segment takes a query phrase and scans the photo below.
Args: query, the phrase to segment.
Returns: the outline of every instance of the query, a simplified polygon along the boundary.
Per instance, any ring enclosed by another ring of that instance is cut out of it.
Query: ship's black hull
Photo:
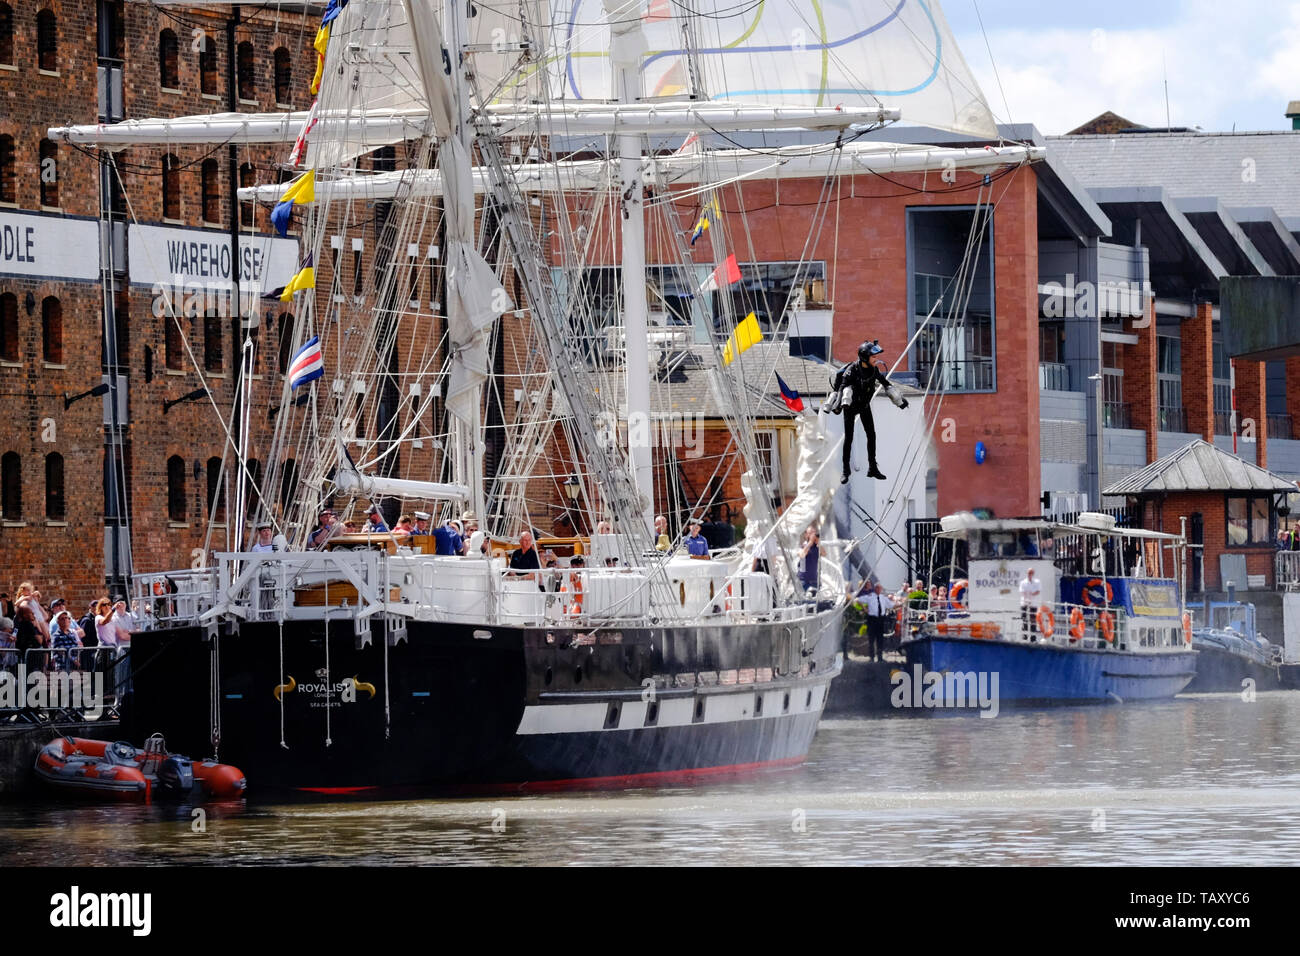
[[[358,638],[350,621],[332,623],[327,642],[324,624],[260,622],[212,637],[197,627],[138,633],[133,641],[134,689],[123,719],[132,738],[162,731],[174,751],[212,754],[215,712],[219,713],[217,753],[246,772],[252,793],[284,789],[336,793],[423,789],[447,792],[625,786],[685,781],[701,776],[797,763],[807,754],[839,658],[839,617],[830,610],[795,623],[596,630],[477,627],[461,624],[409,622],[404,634],[387,634],[380,623]]]
[[[1184,690],[1190,693],[1239,692],[1248,687],[1257,691],[1283,689],[1280,669],[1276,666],[1271,666],[1207,643],[1199,642],[1193,645],[1198,652],[1195,676]]]

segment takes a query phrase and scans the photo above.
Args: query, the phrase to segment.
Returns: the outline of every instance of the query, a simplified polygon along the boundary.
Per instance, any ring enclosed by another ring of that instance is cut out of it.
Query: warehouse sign
[[[131,284],[180,288],[195,286],[207,290],[230,289],[233,267],[237,266],[241,292],[264,292],[284,285],[299,271],[297,240],[257,235],[239,235],[238,256],[233,258],[229,233],[211,230],[160,227],[134,224],[128,231],[129,276]]]
[[[98,224],[95,220],[3,211],[0,215],[0,274],[51,279],[96,281],[99,277]]]

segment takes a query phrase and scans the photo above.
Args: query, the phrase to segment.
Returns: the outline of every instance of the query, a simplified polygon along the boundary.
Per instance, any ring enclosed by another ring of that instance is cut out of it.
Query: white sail
[[[640,17],[649,47],[640,65],[647,97],[701,94],[713,100],[812,106],[877,104],[885,101],[902,109],[904,121],[989,138],[996,137],[996,128],[985,100],[955,42],[937,0],[773,0],[741,5],[728,0],[698,0],[687,5],[663,0],[629,0],[623,6],[629,17]],[[576,0],[553,4],[551,30],[553,54],[547,62],[552,100],[605,98],[610,87],[611,32],[605,21],[601,0]],[[682,37],[693,38],[688,48]]]

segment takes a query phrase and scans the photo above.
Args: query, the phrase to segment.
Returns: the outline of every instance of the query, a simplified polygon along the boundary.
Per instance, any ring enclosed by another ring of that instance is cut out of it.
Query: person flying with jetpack
[[[877,389],[883,387],[887,396],[900,409],[908,408],[908,402],[871,359],[884,352],[877,339],[859,345],[857,361],[845,365],[834,375],[833,392],[829,410],[834,413],[846,412],[843,451],[843,469],[841,484],[849,481],[855,417],[860,419],[867,438],[869,465],[868,476],[883,481],[886,477],[876,465],[876,438],[870,402]]]

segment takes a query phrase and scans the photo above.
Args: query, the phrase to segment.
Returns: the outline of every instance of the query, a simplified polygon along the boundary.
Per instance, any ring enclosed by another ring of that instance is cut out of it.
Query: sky
[[[1287,102],[1300,99],[1300,0],[1084,0],[944,0],[943,8],[953,32],[998,121],[1033,122],[1043,134],[1065,133],[1108,109],[1140,125],[1200,127],[1209,131],[1290,129],[1284,115]],[[1168,124],[1166,120],[1165,76],[1168,80]]]

